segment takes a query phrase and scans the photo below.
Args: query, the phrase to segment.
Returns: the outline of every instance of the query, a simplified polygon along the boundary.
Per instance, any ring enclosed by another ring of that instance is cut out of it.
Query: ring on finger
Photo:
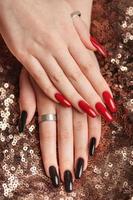
[[[48,114],[44,114],[38,117],[38,123],[41,123],[47,121],[56,121],[57,119],[57,118],[56,114],[50,113]]]
[[[71,13],[71,18],[75,17],[76,16],[81,17],[81,12],[79,11],[75,11]]]

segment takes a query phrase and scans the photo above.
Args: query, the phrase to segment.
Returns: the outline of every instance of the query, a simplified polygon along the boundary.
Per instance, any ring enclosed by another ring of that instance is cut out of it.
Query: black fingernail
[[[59,181],[60,183],[59,179],[59,176],[58,176],[56,168],[54,166],[50,166],[49,168],[49,172],[52,183],[54,187],[59,187]]]
[[[84,164],[84,159],[83,158],[79,158],[77,161],[75,175],[76,180],[77,179],[81,178],[83,172]]]
[[[25,125],[26,125],[27,113],[26,111],[22,111],[21,116],[19,122],[19,131],[20,133],[24,131]]]
[[[90,141],[90,142],[89,152],[90,156],[93,156],[95,152],[96,140],[95,136],[94,138],[93,136]]]
[[[66,192],[72,192],[73,188],[72,174],[69,170],[66,170],[64,173],[64,180],[65,188]]]

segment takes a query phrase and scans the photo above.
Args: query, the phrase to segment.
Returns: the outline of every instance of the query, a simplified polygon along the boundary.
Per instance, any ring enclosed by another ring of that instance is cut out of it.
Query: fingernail
[[[104,91],[103,94],[103,98],[105,103],[111,112],[113,112],[113,113],[117,111],[116,108],[113,98],[109,92],[108,91]]]
[[[95,136],[94,138],[93,136],[90,140],[89,152],[90,156],[93,156],[95,152],[96,140]]]
[[[68,170],[67,169],[64,173],[64,180],[65,188],[66,192],[72,192],[73,188],[72,175],[70,171]]]
[[[26,111],[22,111],[21,114],[21,116],[19,122],[19,132],[22,133],[24,131],[26,123],[27,116],[27,112]]]
[[[79,158],[77,161],[76,169],[75,173],[75,177],[76,179],[80,179],[82,175],[84,166],[84,159],[83,158]]]
[[[95,108],[96,106],[96,110],[97,110],[99,114],[101,114],[103,118],[109,122],[111,122],[113,119],[109,112],[107,110],[102,103],[98,102],[97,104],[96,102]]]
[[[99,53],[100,53],[105,57],[107,57],[107,52],[105,48],[97,41],[94,37],[90,36],[90,40],[95,48],[96,48]]]
[[[85,101],[81,100],[80,102],[79,100],[79,104],[78,102],[79,107],[91,117],[94,117],[92,118],[96,117],[96,113],[95,112]]]
[[[58,176],[56,168],[54,166],[50,166],[49,168],[49,172],[52,183],[54,187],[59,187],[59,181],[60,183],[59,179],[59,176]]]
[[[61,104],[62,105],[67,107],[71,107],[71,103],[61,94],[60,93],[56,93],[55,96],[55,97]]]

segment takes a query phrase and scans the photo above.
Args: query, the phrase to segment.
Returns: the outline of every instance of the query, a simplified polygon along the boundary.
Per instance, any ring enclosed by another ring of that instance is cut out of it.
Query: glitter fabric
[[[103,123],[102,139],[100,145],[96,151],[96,154],[94,158],[89,158],[88,168],[81,179],[75,182],[74,186],[74,190],[71,194],[66,194],[62,185],[59,189],[54,189],[49,179],[45,175],[40,154],[38,132],[38,127],[34,121],[28,126],[24,134],[19,134],[17,126],[18,122],[19,114],[18,96],[19,92],[18,84],[20,69],[21,66],[11,54],[6,47],[1,37],[0,40],[0,167],[0,200],[10,199],[17,200],[133,200],[133,134],[132,130],[133,116],[133,97],[131,93],[131,88],[133,85],[132,75],[133,57],[133,2],[130,0],[100,0],[95,2],[93,12],[92,30],[93,34],[109,51],[109,57],[104,60],[102,56],[97,55],[101,68],[103,74],[107,80],[114,94],[118,109],[118,113],[114,116],[116,121],[109,125]]]

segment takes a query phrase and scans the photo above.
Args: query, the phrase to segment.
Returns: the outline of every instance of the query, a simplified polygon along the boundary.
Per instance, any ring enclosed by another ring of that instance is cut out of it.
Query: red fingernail
[[[62,105],[67,107],[71,107],[71,103],[61,94],[60,93],[56,93],[55,96],[55,97],[61,104]]]
[[[113,113],[117,111],[113,98],[109,92],[108,91],[104,91],[103,94],[103,98],[105,103],[111,112],[113,112]]]
[[[94,117],[92,118],[96,117],[96,113],[95,112],[85,101],[81,100],[80,102],[79,100],[79,104],[78,102],[79,107],[91,117]]]
[[[108,57],[106,56],[108,55],[106,50],[94,37],[90,36],[90,40],[95,48],[97,49],[99,53],[101,53],[104,57]]]
[[[113,119],[109,112],[107,110],[102,103],[98,102],[97,104],[96,102],[95,108],[96,106],[96,110],[99,111],[97,112],[103,116],[103,118],[109,122],[111,122]]]

